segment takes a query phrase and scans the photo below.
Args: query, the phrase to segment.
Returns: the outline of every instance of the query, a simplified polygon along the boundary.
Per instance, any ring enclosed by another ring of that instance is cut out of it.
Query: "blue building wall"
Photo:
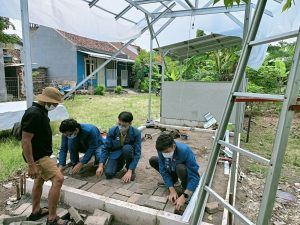
[[[85,71],[84,58],[85,54],[81,52],[78,52],[77,50],[77,83],[81,82],[84,78]]]

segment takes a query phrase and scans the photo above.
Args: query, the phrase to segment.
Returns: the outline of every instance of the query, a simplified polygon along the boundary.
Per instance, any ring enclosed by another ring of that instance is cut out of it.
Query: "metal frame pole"
[[[22,29],[23,46],[24,60],[24,68],[25,84],[25,88],[26,98],[27,108],[28,108],[32,105],[33,99],[33,89],[32,74],[31,53],[30,45],[29,30],[29,21],[28,4],[28,0],[20,0],[21,11]]]
[[[148,120],[146,121],[151,122],[151,94],[152,86],[151,88],[152,82],[152,67],[153,61],[152,57],[153,49],[153,36],[151,32],[150,33],[150,58],[149,79],[149,87],[148,104]]]

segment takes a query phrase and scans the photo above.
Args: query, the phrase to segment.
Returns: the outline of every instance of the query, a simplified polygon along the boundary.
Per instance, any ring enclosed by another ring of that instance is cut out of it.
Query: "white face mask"
[[[77,135],[73,134],[69,136],[66,137],[69,139],[73,139],[77,137]]]
[[[56,107],[57,106],[51,105],[50,104],[50,108],[47,104],[45,106],[46,110],[51,111],[55,109]]]
[[[174,153],[174,151],[166,153],[162,153],[163,157],[166,158],[172,158]]]

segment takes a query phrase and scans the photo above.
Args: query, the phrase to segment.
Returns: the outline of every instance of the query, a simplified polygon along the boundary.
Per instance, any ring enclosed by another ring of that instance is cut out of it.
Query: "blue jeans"
[[[114,159],[108,158],[108,160],[105,166],[105,170],[104,172],[107,179],[112,179],[116,174],[116,173],[122,169],[125,163],[126,163],[127,170],[130,164],[133,159],[133,147],[130,145],[124,145],[122,148],[122,153],[120,157],[116,159]]]

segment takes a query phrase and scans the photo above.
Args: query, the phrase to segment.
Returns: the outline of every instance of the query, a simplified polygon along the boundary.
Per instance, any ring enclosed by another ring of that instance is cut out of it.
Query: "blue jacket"
[[[187,189],[194,192],[200,180],[199,172],[198,174],[199,166],[195,158],[194,154],[188,145],[178,142],[176,142],[176,147],[172,160],[167,160],[163,157],[162,153],[158,151],[159,163],[159,170],[162,177],[168,188],[174,185],[170,174],[171,172],[175,172],[176,166],[178,164],[183,164],[186,166],[187,170]]]
[[[81,161],[80,162],[85,165],[96,152],[96,150],[100,148],[103,144],[104,146],[104,141],[102,137],[99,129],[95,126],[91,124],[80,124],[80,131],[76,138],[75,138],[78,143],[79,144],[84,148],[79,152],[83,152],[85,153]],[[59,156],[59,164],[63,166],[66,164],[66,158],[68,150],[68,138],[64,135],[62,135],[61,142],[61,144]]]
[[[101,163],[105,164],[106,160],[113,155],[119,157],[122,153],[122,148],[120,138],[120,131],[118,127],[119,126],[112,126],[114,127],[110,128],[106,138],[105,144],[101,151],[97,150],[97,157],[99,161],[99,163]],[[131,126],[129,126],[128,134],[126,137],[124,141],[124,145],[131,145],[133,148],[134,154],[133,159],[129,166],[129,170],[134,170],[136,167],[140,158],[141,154],[141,133],[138,129]]]

